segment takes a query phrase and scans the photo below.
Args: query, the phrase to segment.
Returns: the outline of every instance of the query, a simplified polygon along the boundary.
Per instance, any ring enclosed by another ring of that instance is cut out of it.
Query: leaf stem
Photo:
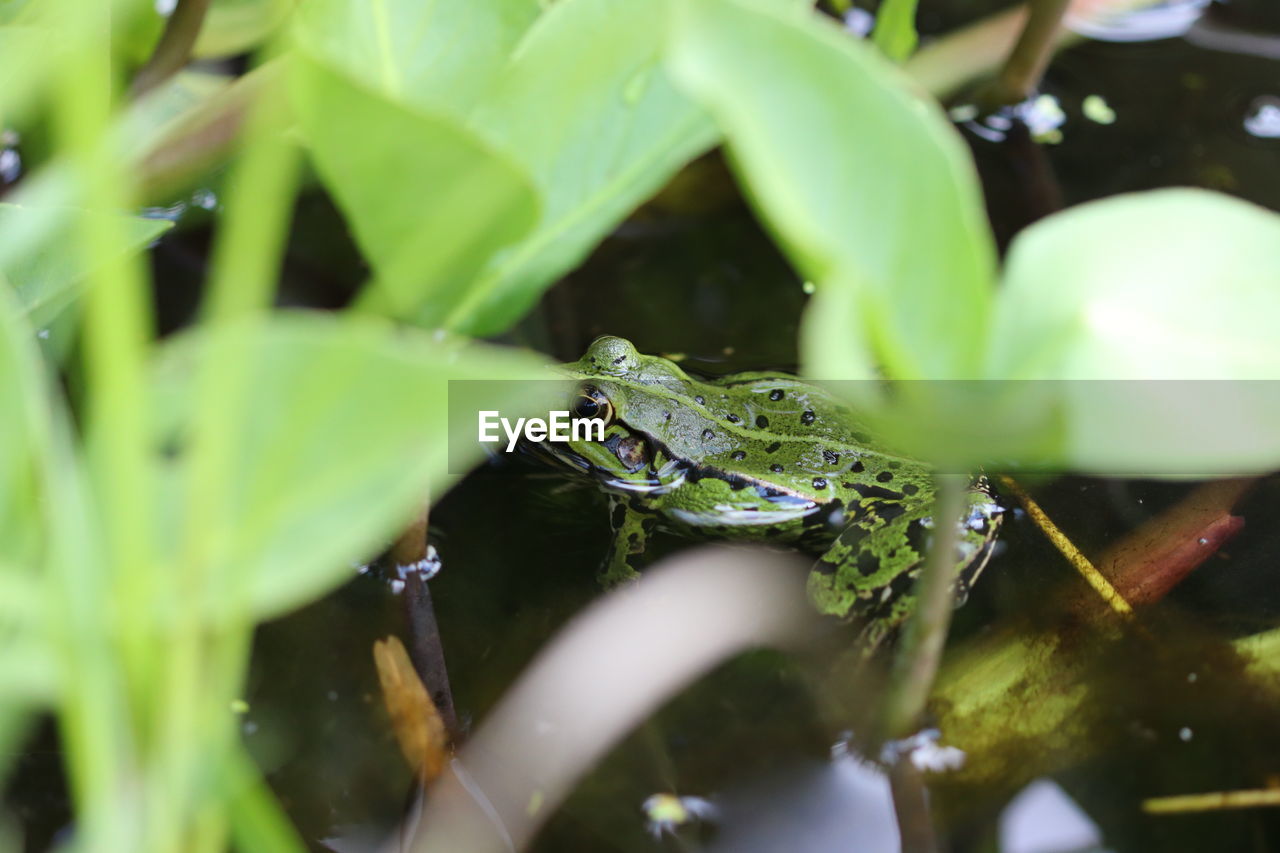
[[[901,650],[895,661],[891,687],[882,712],[880,731],[884,738],[901,738],[913,732],[924,708],[938,668],[948,632],[953,607],[954,557],[958,536],[957,521],[961,517],[963,492],[967,481],[962,475],[939,474],[937,480],[932,543],[922,572],[916,583],[918,605],[906,628]]]
[[[178,0],[176,7],[167,22],[157,46],[145,65],[137,72],[130,88],[130,98],[137,99],[158,86],[185,66],[198,37],[211,0]]]

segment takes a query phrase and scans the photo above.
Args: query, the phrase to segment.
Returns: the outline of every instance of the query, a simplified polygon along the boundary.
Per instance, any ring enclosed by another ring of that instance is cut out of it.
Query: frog
[[[579,360],[561,367],[572,382],[571,417],[603,421],[603,429],[565,441],[539,443],[538,451],[573,477],[593,482],[608,496],[612,540],[599,575],[606,588],[637,579],[647,544],[656,530],[690,537],[766,543],[793,548],[816,556],[807,580],[808,596],[821,613],[860,623],[866,647],[873,649],[900,626],[914,609],[915,587],[934,527],[935,475],[930,465],[893,451],[870,434],[848,406],[822,386],[782,371],[741,372],[713,378],[693,378],[671,359],[641,353],[624,337],[604,336],[595,340]],[[983,475],[970,479],[959,519],[953,583],[960,602],[992,557],[1004,511]]]

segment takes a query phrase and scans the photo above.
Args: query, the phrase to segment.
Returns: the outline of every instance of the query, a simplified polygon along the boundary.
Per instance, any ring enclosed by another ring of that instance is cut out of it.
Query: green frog
[[[570,409],[575,417],[604,420],[604,439],[540,443],[537,448],[582,476],[592,478],[609,496],[613,541],[602,570],[603,582],[610,586],[633,579],[648,537],[657,528],[688,535],[784,544],[819,555],[807,581],[810,595],[821,612],[863,620],[865,638],[872,648],[909,615],[933,520],[934,480],[928,465],[883,449],[858,425],[853,412],[820,387],[779,371],[739,373],[705,381],[692,378],[669,359],[640,354],[628,340],[608,336],[597,339],[580,360],[563,368],[578,383]],[[961,601],[991,556],[1003,511],[981,477],[967,489],[956,557],[956,586]]]

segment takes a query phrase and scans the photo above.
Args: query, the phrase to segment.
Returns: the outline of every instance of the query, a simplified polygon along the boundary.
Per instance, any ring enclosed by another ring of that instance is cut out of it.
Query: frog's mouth
[[[675,488],[685,480],[685,466],[669,459],[656,468],[654,455],[646,442],[624,430],[609,433],[604,441],[583,443],[521,441],[518,446],[520,450],[563,471],[570,470],[577,479],[585,475],[594,478],[605,490],[633,494],[638,493],[659,494]]]

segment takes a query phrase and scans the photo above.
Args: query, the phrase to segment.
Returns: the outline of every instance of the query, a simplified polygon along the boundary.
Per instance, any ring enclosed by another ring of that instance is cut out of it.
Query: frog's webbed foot
[[[652,525],[652,517],[629,508],[624,498],[610,497],[610,523],[613,535],[609,550],[601,567],[599,578],[602,586],[608,589],[636,580],[639,576],[638,567],[641,556],[644,552],[649,530]]]
[[[933,506],[928,504],[904,512],[886,523],[883,514],[869,514],[846,527],[814,566],[808,578],[808,592],[820,611],[843,618],[854,618],[864,623],[862,635],[869,653],[897,629],[913,612],[916,601],[915,584],[929,547]],[[959,537],[955,559],[956,603],[963,603],[969,589],[990,558],[1003,512],[980,481],[965,496],[965,515],[957,520]]]

